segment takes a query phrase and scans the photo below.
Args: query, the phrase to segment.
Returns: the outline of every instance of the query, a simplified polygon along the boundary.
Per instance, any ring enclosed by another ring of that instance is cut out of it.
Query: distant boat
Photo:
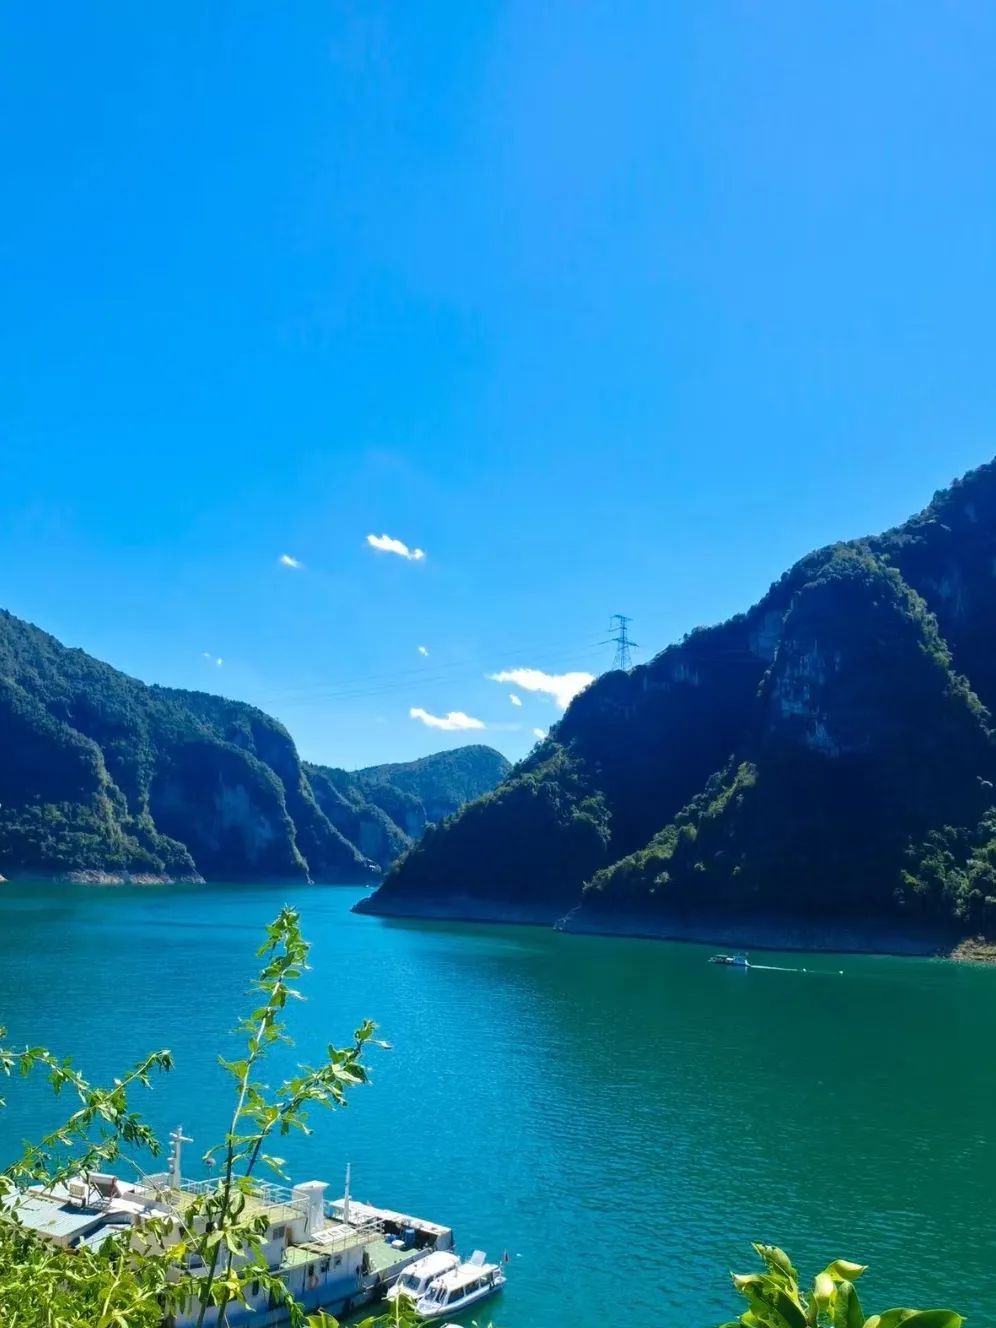
[[[718,954],[711,956],[708,963],[731,966],[742,968],[747,968],[750,966],[747,956],[742,953],[730,954]]]

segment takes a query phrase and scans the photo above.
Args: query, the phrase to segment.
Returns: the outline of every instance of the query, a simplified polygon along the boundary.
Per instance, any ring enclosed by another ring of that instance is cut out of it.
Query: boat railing
[[[283,1206],[292,1208],[299,1212],[306,1212],[308,1208],[307,1201],[295,1197],[290,1187],[262,1181],[254,1181],[252,1187],[251,1194],[260,1202],[271,1207]],[[180,1183],[180,1188],[183,1192],[196,1195],[212,1194],[218,1191],[220,1183],[217,1179],[193,1180],[185,1178]]]
[[[308,1244],[319,1245],[324,1249],[332,1251],[354,1245],[358,1242],[375,1238],[383,1233],[383,1223],[373,1218],[354,1225],[345,1226],[339,1225],[325,1228],[312,1234],[308,1239]]]

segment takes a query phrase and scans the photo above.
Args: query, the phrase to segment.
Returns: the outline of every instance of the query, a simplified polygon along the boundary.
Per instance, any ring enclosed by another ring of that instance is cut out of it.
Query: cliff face
[[[239,880],[296,878],[345,883],[369,881],[412,841],[350,777],[357,787],[348,799],[316,767],[306,771],[290,736],[280,723],[253,707],[206,694],[146,686],[6,613],[0,613],[0,871],[6,874],[89,872]],[[425,825],[425,810],[415,797],[399,789],[396,796],[418,809],[413,824],[417,832]],[[468,768],[477,765],[476,749],[469,749]]]
[[[580,905],[583,915],[649,914],[674,918],[764,916],[908,918],[964,929],[996,923],[996,871],[988,867],[996,760],[986,704],[996,704],[996,468],[988,465],[939,495],[925,512],[885,536],[814,552],[786,573],[750,611],[718,627],[699,630],[631,673],[607,673],[577,698],[550,737],[495,790],[426,838],[397,864],[368,908],[404,912],[405,902],[471,895],[483,900],[546,902],[551,917]]]

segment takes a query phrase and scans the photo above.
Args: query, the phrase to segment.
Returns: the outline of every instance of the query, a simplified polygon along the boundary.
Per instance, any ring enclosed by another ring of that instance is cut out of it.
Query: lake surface
[[[726,1270],[751,1268],[750,1239],[779,1242],[807,1269],[838,1254],[873,1265],[864,1283],[866,1311],[897,1303],[952,1303],[980,1326],[996,1317],[993,1199],[996,1178],[996,970],[909,959],[757,954],[758,962],[819,972],[735,971],[709,966],[701,946],[562,935],[538,929],[409,923],[352,915],[356,890],[333,887],[97,888],[17,884],[0,890],[0,1017],[13,1043],[39,1042],[78,1057],[91,1077],[107,1078],[152,1047],[171,1046],[177,1068],[139,1102],[163,1133],[180,1121],[194,1138],[190,1163],[224,1130],[230,1098],[214,1060],[241,1011],[262,926],[285,901],[298,905],[313,949],[306,1004],[291,1006],[300,1058],[317,1057],[328,1040],[343,1042],[363,1016],[375,1017],[393,1050],[373,1053],[375,1076],[344,1112],[314,1118],[315,1136],[280,1144],[295,1179],[325,1178],[338,1196],[346,1160],[353,1162],[354,1196],[453,1224],[462,1250],[510,1251],[509,1288],[479,1316],[503,1328],[710,1325],[735,1313]],[[13,1081],[0,1120],[0,1153],[57,1118],[41,1085]]]

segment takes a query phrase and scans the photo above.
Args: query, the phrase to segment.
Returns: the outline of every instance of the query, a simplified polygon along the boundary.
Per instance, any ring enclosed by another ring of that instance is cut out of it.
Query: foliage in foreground
[[[253,984],[255,1007],[239,1026],[244,1048],[235,1059],[219,1061],[234,1083],[231,1120],[220,1144],[207,1155],[219,1168],[218,1186],[175,1206],[171,1218],[144,1223],[140,1245],[130,1248],[135,1232],[107,1241],[100,1250],[65,1251],[26,1230],[17,1217],[17,1190],[33,1182],[51,1184],[74,1175],[131,1165],[139,1177],[143,1169],[130,1151],[160,1153],[160,1142],[131,1104],[132,1089],[150,1086],[153,1074],[171,1069],[170,1052],[157,1051],[108,1088],[93,1085],[70,1063],[41,1048],[0,1049],[0,1072],[45,1073],[55,1094],[67,1093],[77,1101],[65,1122],[0,1174],[0,1309],[3,1328],[154,1328],[182,1308],[194,1305],[198,1322],[228,1323],[229,1309],[246,1304],[248,1287],[255,1281],[286,1307],[293,1328],[334,1324],[328,1315],[307,1316],[289,1297],[284,1284],[266,1268],[262,1245],[267,1223],[246,1204],[261,1166],[282,1176],[282,1159],[269,1153],[270,1139],[309,1129],[310,1109],[344,1107],[348,1090],[368,1080],[363,1055],[373,1043],[374,1024],[363,1023],[346,1049],[329,1045],[316,1067],[303,1066],[274,1090],[264,1080],[266,1057],[276,1046],[290,1042],[283,1015],[288,1002],[301,996],[295,984],[307,969],[308,944],[302,939],[297,912],[286,908],[269,927],[259,955],[264,962]]]
[[[748,1311],[722,1328],[825,1328],[935,1328],[959,1328],[964,1320],[955,1311],[944,1309],[922,1310],[895,1308],[865,1318],[854,1283],[866,1270],[865,1266],[838,1259],[831,1263],[813,1279],[811,1290],[805,1295],[799,1287],[799,1274],[784,1251],[775,1246],[754,1244],[754,1248],[766,1268],[763,1273],[732,1275],[735,1288],[748,1302]]]

